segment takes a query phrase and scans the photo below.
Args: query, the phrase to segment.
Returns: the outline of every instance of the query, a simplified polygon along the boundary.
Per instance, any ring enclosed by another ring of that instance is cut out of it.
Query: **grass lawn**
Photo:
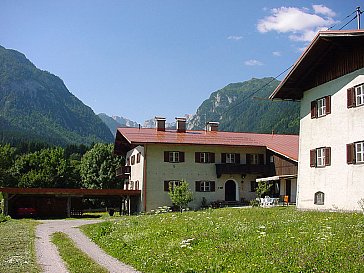
[[[143,272],[364,272],[364,215],[355,213],[307,212],[298,211],[292,207],[278,207],[266,209],[259,208],[245,209],[230,208],[193,212],[119,217],[120,221],[110,221],[89,226],[83,227],[84,232],[111,255]]]
[[[40,271],[36,263],[35,248],[34,244],[35,236],[35,230],[36,222],[33,220],[10,220],[0,223],[0,272],[12,273],[27,272],[40,272]]]
[[[65,262],[69,271],[72,273],[89,273],[93,272],[100,273],[107,273],[108,271],[104,268],[95,262],[87,255],[75,246],[72,240],[65,234],[61,232],[57,232],[52,235],[52,242],[56,245],[59,252],[62,258]]]

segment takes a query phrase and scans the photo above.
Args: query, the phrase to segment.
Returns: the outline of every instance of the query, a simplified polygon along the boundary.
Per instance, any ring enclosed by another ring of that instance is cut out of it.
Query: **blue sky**
[[[240,82],[255,78],[276,76],[295,62],[317,31],[335,25],[334,29],[338,29],[352,17],[344,19],[360,5],[364,11],[364,1],[273,1],[257,0],[253,1],[225,0],[134,0],[126,1],[66,0],[58,1],[0,0],[0,45],[22,52],[39,68],[50,72],[60,77],[71,92],[97,113],[103,112],[109,115],[120,115],[141,123],[157,115],[166,117],[168,121],[185,114],[194,114],[200,104],[213,92],[232,82]],[[356,29],[355,20],[344,29]]]

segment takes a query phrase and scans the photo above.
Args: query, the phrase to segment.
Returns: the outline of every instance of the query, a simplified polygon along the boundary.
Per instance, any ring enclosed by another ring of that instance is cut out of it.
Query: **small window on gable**
[[[138,153],[137,156],[137,163],[140,163],[141,157],[141,153]]]
[[[311,102],[311,118],[317,118],[325,116],[331,113],[331,96],[328,96],[321,98]]]
[[[131,165],[134,165],[135,163],[135,155],[132,155],[131,158]]]
[[[135,190],[139,190],[139,180],[136,180],[135,183]]]
[[[314,198],[314,204],[319,205],[324,205],[324,193],[320,191],[319,191],[315,193]]]
[[[131,157],[127,158],[127,161],[126,165],[129,166],[130,166],[130,158]]]

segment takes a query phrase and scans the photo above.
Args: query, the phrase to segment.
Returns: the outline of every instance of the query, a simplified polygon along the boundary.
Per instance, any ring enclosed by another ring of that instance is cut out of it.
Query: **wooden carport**
[[[124,211],[129,214],[137,211],[138,198],[140,198],[141,190],[109,189],[75,189],[53,188],[0,188],[0,192],[2,192],[4,200],[4,214],[16,217],[18,208],[34,208],[38,217],[70,217],[71,215],[72,209],[77,209],[81,200],[85,198],[119,198],[120,202],[120,213],[124,206]]]

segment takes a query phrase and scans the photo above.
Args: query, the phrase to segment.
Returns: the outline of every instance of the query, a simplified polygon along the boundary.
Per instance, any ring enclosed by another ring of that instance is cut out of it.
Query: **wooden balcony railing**
[[[216,166],[216,174],[218,178],[220,178],[222,174],[245,174],[243,175],[250,174],[256,174],[269,175],[271,171],[271,166],[262,164],[253,165],[241,164],[237,164],[228,163],[224,164],[215,164]]]
[[[122,166],[116,169],[116,177],[121,178],[128,178],[131,174],[131,166]]]

